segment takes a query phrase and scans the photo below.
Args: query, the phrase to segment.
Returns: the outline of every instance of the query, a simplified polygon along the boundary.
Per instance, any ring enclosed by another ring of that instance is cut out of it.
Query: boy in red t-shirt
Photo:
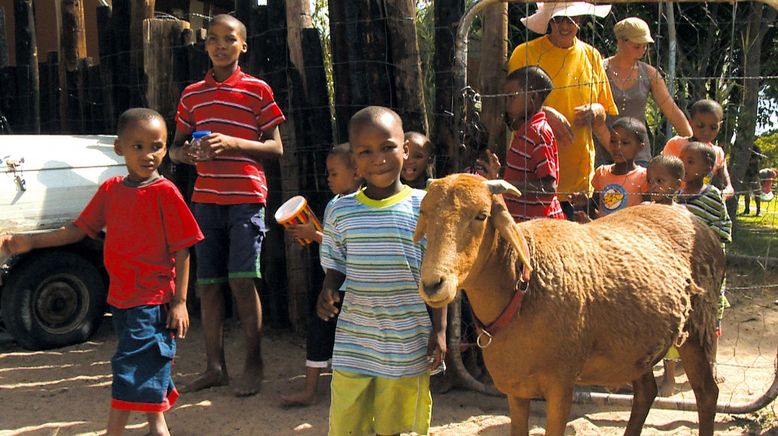
[[[240,21],[230,15],[216,15],[209,24],[205,45],[213,66],[202,81],[189,85],[181,95],[176,116],[177,129],[170,156],[174,162],[195,165],[198,173],[192,196],[193,212],[206,238],[197,248],[197,287],[200,300],[207,361],[205,371],[196,379],[184,387],[184,391],[193,391],[229,383],[223,344],[223,320],[224,312],[223,285],[228,284],[234,298],[246,344],[246,352],[243,373],[234,389],[237,396],[254,395],[260,390],[263,373],[261,350],[261,305],[254,280],[260,277],[260,253],[265,231],[265,207],[268,190],[262,161],[281,158],[283,151],[278,125],[286,119],[274,100],[271,88],[263,81],[242,72],[238,64],[240,55],[247,51],[246,28]],[[193,131],[212,131],[200,140],[196,151],[187,140]]]
[[[515,221],[525,221],[533,218],[546,217],[557,219],[565,219],[556,191],[559,178],[559,163],[556,139],[542,109],[543,104],[553,87],[551,79],[543,69],[537,66],[525,66],[507,75],[504,90],[507,95],[505,116],[507,125],[513,132],[510,148],[507,152],[504,179],[517,187],[522,193],[522,197],[506,196],[504,201]]]
[[[188,207],[174,184],[160,176],[157,170],[166,152],[167,131],[164,119],[155,110],[136,108],[125,111],[118,120],[118,136],[114,144],[115,152],[124,157],[129,174],[125,177],[114,177],[105,181],[78,218],[73,222],[50,232],[7,235],[0,237],[0,251],[9,254],[18,254],[37,248],[72,244],[86,237],[97,238],[105,228],[104,261],[110,280],[108,299],[118,340],[116,353],[112,358],[112,400],[107,429],[109,435],[122,434],[131,410],[146,412],[150,434],[167,435],[168,430],[163,413],[172,407],[178,397],[170,372],[176,346],[172,330],[177,338],[184,338],[189,326],[186,303],[189,268],[189,247],[204,239]]]

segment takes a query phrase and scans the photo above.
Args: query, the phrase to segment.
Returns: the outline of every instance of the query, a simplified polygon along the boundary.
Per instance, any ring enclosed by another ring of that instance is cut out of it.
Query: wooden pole
[[[60,59],[62,64],[66,70],[71,72],[77,70],[79,65],[80,60],[86,57],[86,42],[84,12],[84,5],[82,0],[61,0],[61,19],[60,40],[61,54]]]
[[[419,131],[428,135],[424,86],[415,21],[416,11],[415,0],[384,0],[389,38],[392,63],[394,67],[392,78],[394,104],[403,121],[404,129],[408,131]]]
[[[457,170],[456,158],[459,152],[460,140],[454,126],[454,111],[459,110],[455,106],[457,95],[461,90],[454,88],[454,61],[457,24],[464,13],[464,0],[436,0],[434,4],[435,22],[435,48],[434,59],[436,96],[435,94],[434,121],[432,140],[436,147],[436,175],[443,176],[451,173]]]
[[[334,105],[336,124],[336,141],[340,143],[348,140],[347,124],[349,119],[355,111],[352,106],[351,77],[349,73],[349,61],[347,47],[348,36],[346,28],[346,2],[336,1],[328,1],[331,48],[331,56],[333,68],[334,92]]]
[[[143,31],[143,24],[145,19],[154,18],[155,0],[130,0],[130,7],[129,35],[130,43],[129,69],[130,75],[130,104],[133,106],[147,106],[148,102],[145,99],[145,81],[143,68],[144,56],[143,50],[144,46]]]
[[[100,73],[102,109],[100,116],[101,120],[100,129],[105,132],[111,132],[115,131],[116,119],[115,105],[113,87],[114,89],[114,70],[116,66],[116,46],[111,33],[112,11],[111,7],[105,6],[98,6],[97,11],[97,19],[100,63],[99,68]]]
[[[501,92],[506,74],[507,50],[508,16],[507,3],[500,3],[488,7],[482,16],[482,32],[477,90],[483,95],[495,95]],[[503,98],[483,98],[480,118],[487,129],[489,135],[488,146],[500,157],[501,162],[505,162],[506,137],[506,128],[502,116],[504,109]]]
[[[181,90],[174,80],[173,56],[175,47],[180,44],[182,32],[190,26],[188,22],[177,20],[146,19],[143,23],[143,41],[144,69],[147,78],[146,99],[148,106],[157,111],[167,120],[172,120],[175,116],[177,105]]]
[[[16,63],[18,71],[17,106],[21,121],[18,133],[40,133],[40,97],[38,59],[35,24],[32,0],[14,0],[14,14],[16,26]]]
[[[6,27],[5,12],[4,8],[0,7],[0,68],[8,67],[9,63],[9,53],[7,40],[6,35]]]

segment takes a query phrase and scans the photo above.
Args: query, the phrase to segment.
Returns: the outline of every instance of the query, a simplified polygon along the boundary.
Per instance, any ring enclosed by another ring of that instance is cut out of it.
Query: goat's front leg
[[[511,420],[511,436],[529,436],[529,422],[530,400],[516,397],[514,396],[508,396],[509,407]]]
[[[547,417],[546,428],[546,436],[563,436],[565,431],[571,408],[573,398],[574,384],[570,383],[569,385],[565,384],[558,384],[548,389],[545,396],[547,401],[546,412]]]

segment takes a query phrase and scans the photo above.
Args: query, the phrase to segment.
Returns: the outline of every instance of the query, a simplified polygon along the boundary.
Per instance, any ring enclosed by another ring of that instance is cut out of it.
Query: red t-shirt
[[[185,134],[190,134],[196,130],[205,130],[254,141],[260,140],[261,135],[285,120],[284,115],[274,100],[272,90],[266,82],[242,72],[239,68],[223,82],[215,82],[212,69],[207,73],[204,80],[187,86],[181,95],[176,116],[177,130]],[[266,203],[267,185],[263,165],[255,160],[239,152],[220,153],[214,160],[196,163],[198,175],[192,197],[193,202],[220,204]]]
[[[175,185],[163,177],[147,186],[135,187],[125,184],[123,177],[118,176],[107,180],[102,184],[74,224],[93,238],[97,238],[99,232],[105,228],[104,263],[110,278],[108,303],[118,308],[128,308],[143,305],[157,305],[169,302],[175,291],[174,255],[177,250],[190,247],[204,238],[189,209]]]
[[[536,182],[547,176],[552,176],[555,180],[559,181],[559,163],[556,140],[543,112],[539,112],[523,125],[514,133],[510,148],[507,153],[504,179],[510,182],[519,183],[527,181]],[[544,217],[559,219],[564,219],[564,215],[557,197],[556,193],[543,194],[530,192],[522,192],[522,197],[509,196],[504,197],[509,211],[516,221],[525,221],[533,218]]]

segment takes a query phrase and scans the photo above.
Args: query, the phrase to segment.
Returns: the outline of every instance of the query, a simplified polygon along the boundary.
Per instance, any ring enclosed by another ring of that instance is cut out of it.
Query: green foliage
[[[769,167],[778,167],[778,130],[772,130],[774,131],[763,134],[755,139],[755,144],[761,149],[762,153],[768,158],[762,159],[761,166],[762,168]]]

